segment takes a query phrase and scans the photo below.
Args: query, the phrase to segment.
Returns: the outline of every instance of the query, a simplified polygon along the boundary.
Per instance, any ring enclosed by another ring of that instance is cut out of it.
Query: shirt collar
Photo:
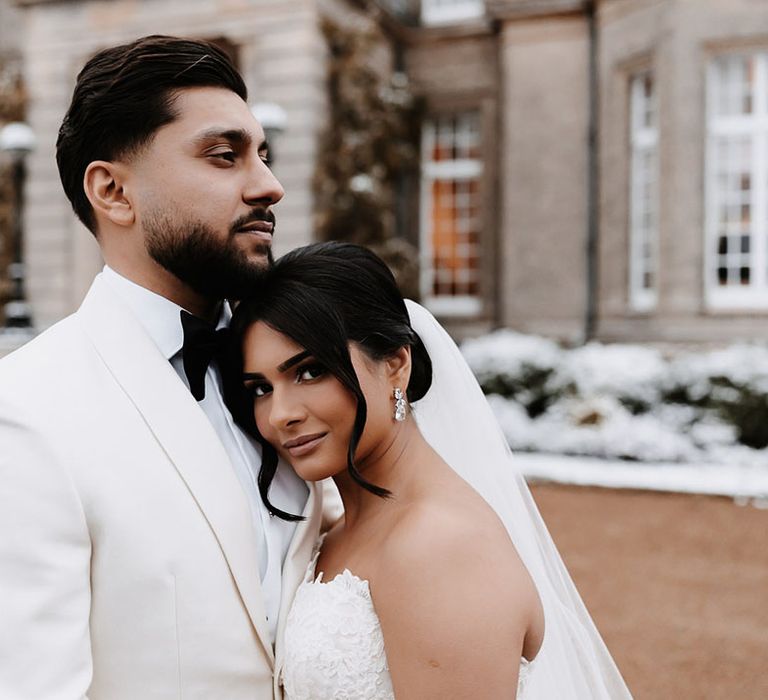
[[[129,307],[166,359],[170,359],[180,351],[183,345],[183,330],[180,319],[181,307],[163,296],[139,285],[116,272],[105,264],[102,273],[103,279],[109,286]],[[223,303],[216,328],[228,327],[231,317],[231,312],[228,304]]]

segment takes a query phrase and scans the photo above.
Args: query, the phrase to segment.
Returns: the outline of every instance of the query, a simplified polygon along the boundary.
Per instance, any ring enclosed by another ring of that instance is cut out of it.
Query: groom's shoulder
[[[78,342],[80,334],[75,314],[71,314],[32,338],[0,359],[0,373],[5,374],[13,372],[23,371],[27,368],[33,369],[37,365],[43,365],[54,361]],[[14,336],[8,336],[11,343]]]
[[[77,320],[76,313],[61,320],[7,355],[0,359],[0,394],[26,393],[34,391],[35,387],[47,385],[49,389],[91,362],[93,351]]]

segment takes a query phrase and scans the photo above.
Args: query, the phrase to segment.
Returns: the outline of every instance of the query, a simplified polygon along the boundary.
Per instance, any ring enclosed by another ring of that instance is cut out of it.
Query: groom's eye
[[[211,157],[219,159],[225,161],[229,163],[234,163],[236,157],[236,153],[231,150],[224,150],[216,152],[210,154]]]

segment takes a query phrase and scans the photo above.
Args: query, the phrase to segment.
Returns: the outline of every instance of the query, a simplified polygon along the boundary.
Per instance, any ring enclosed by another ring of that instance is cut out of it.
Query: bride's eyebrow
[[[278,372],[282,373],[286,371],[311,355],[311,353],[307,350],[305,350],[291,357],[282,363],[277,367]]]
[[[306,350],[305,350],[291,357],[282,363],[277,368],[278,372],[282,373],[288,370],[313,354]],[[263,380],[265,376],[261,373],[255,372],[245,372],[241,375],[243,380]]]

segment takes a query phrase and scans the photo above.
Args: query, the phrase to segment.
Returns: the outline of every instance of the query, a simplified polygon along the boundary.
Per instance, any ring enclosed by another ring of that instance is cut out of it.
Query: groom
[[[63,186],[79,219],[94,233],[106,264],[79,310],[0,363],[0,698],[11,700],[80,699],[279,698],[280,636],[287,612],[320,526],[321,495],[286,469],[281,469],[269,495],[274,505],[307,518],[298,525],[268,516],[255,484],[261,457],[255,444],[235,425],[222,400],[222,373],[210,351],[230,315],[224,299],[238,299],[268,265],[275,220],[271,209],[284,192],[270,170],[264,133],[247,106],[245,84],[225,54],[208,42],[153,36],[99,52],[83,67],[57,141],[57,160]]]

